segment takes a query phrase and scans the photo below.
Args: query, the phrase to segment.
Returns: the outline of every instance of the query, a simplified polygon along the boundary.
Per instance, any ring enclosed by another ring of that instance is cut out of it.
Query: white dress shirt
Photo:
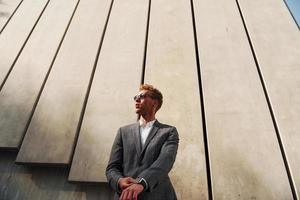
[[[156,119],[151,121],[147,123],[141,118],[139,121],[140,125],[140,129],[141,139],[142,146],[144,146],[147,138],[149,134],[152,129],[153,125],[156,120]]]

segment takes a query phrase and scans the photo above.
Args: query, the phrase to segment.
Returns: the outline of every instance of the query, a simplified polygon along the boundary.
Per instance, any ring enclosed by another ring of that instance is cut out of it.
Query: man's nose
[[[142,98],[137,98],[136,97],[135,102],[140,102],[140,99]]]

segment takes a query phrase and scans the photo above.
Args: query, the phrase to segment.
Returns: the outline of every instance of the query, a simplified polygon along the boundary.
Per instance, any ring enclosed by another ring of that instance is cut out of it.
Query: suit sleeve
[[[121,129],[118,130],[118,131],[112,147],[110,157],[106,170],[106,175],[108,182],[113,189],[117,192],[119,192],[118,184],[118,180],[123,177],[123,166],[122,168],[123,160],[123,146],[121,134]]]
[[[167,139],[164,143],[162,147],[159,155],[157,159],[150,167],[143,171],[137,176],[140,178],[144,178],[148,184],[148,188],[151,192],[158,183],[161,178],[167,176],[167,175],[172,168],[173,164],[174,164],[177,152],[178,147],[179,139],[178,133],[175,127],[169,132],[169,135]]]

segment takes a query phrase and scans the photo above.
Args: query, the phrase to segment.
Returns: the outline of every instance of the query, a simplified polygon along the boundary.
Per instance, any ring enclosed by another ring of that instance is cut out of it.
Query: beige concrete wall
[[[230,1],[226,0],[222,1],[218,0],[202,1],[194,1],[198,43],[200,55],[200,67],[203,79],[203,89],[204,93],[207,129],[211,159],[212,178],[214,199],[292,199],[289,182],[273,124],[264,93],[258,74],[255,63],[239,11],[235,0]]]
[[[76,11],[61,47],[53,65],[49,76],[38,103],[34,114],[19,152],[17,159],[18,162],[26,162],[62,164],[69,164],[72,158],[73,148],[76,141],[77,130],[90,80],[102,35],[106,21],[106,17],[110,7],[110,2],[82,0]]]
[[[49,3],[49,6],[41,18],[35,30],[23,50],[12,70],[0,93],[0,105],[1,109],[0,116],[0,124],[1,136],[0,147],[18,148],[22,140],[26,127],[37,98],[38,98],[41,87],[53,60],[64,33],[67,25],[70,19],[77,1],[75,0],[70,0],[64,1],[54,0]],[[26,13],[21,17],[26,17]]]
[[[1,34],[9,20],[12,16],[13,15],[15,10],[17,10],[18,6],[21,2],[22,4],[22,0],[1,0],[0,3],[1,8],[0,15],[0,34]]]
[[[43,10],[47,5],[48,0],[42,0],[37,2],[28,0],[21,4],[21,5],[16,12],[3,31],[2,29],[0,40],[0,53],[1,57],[0,62],[0,84],[2,85],[9,71],[14,65],[15,60],[17,59],[18,55],[22,50],[22,46],[26,43],[27,39],[30,35],[31,32],[34,28],[34,24],[38,21],[39,17]],[[6,12],[1,5],[1,11]],[[23,16],[26,15],[26,18]]]
[[[107,165],[112,145],[118,128],[123,125],[135,122],[137,117],[134,111],[134,102],[133,98],[139,86],[141,73],[142,73],[143,55],[147,17],[148,3],[143,0],[130,0],[126,2],[118,0],[114,2],[111,13],[96,69],[83,121],[70,172],[69,180],[76,181],[106,182],[105,170]]]
[[[145,63],[145,82],[156,85],[164,94],[164,104],[157,117],[160,121],[177,126],[180,137],[179,152],[171,175],[179,200],[193,199],[210,199],[209,191],[216,200],[239,199],[284,200],[293,199],[290,182],[294,182],[299,192],[299,136],[298,132],[300,115],[299,76],[299,30],[282,0],[256,0],[250,1],[238,0],[152,0],[148,36],[146,35],[149,0],[127,0],[102,1],[92,0],[40,1],[24,0],[0,36],[0,83],[9,72],[7,80],[0,88],[0,175],[0,200],[58,199],[77,200],[111,199],[112,191],[106,186],[104,173],[112,142],[119,126],[136,121],[132,97],[136,94]],[[258,61],[279,131],[276,132],[254,57]],[[31,167],[14,164],[18,152],[5,152],[13,147],[16,151],[26,130],[26,136],[17,161],[35,165]],[[45,77],[51,66],[51,70],[40,99],[36,102]],[[12,8],[1,6],[6,0],[0,1],[0,12],[11,12]],[[53,164],[65,164],[67,168],[48,167]],[[76,5],[78,6],[69,28],[67,28]],[[282,138],[283,150],[279,145],[277,132]],[[105,24],[112,1],[112,7],[106,29]],[[288,180],[287,167],[291,168],[291,180]],[[86,96],[90,79],[94,78],[89,92]],[[199,88],[199,70],[202,78],[202,88]],[[191,4],[194,4],[194,25]],[[246,28],[250,34],[250,43],[247,38]],[[282,153],[287,155],[287,163],[283,158]],[[206,180],[211,175],[212,185]],[[209,163],[211,174],[206,173]],[[204,148],[204,142],[208,142],[208,149]],[[90,186],[90,182],[103,182]],[[10,1],[13,8],[17,1]],[[242,7],[240,14],[237,2]],[[144,55],[146,40],[148,46]],[[75,155],[72,147],[76,144]],[[245,18],[245,28],[241,16]],[[254,56],[250,44],[254,47]]]
[[[67,182],[68,173],[69,169],[65,168],[33,167],[28,167],[20,165],[16,165],[14,162],[16,158],[16,153],[12,152],[1,152],[0,161],[0,199],[3,200],[112,200],[113,194],[108,185],[104,183],[91,185],[92,184],[73,184]]]
[[[203,139],[203,132],[199,90],[198,82],[196,56],[193,35],[193,29],[192,16],[190,2],[185,0],[168,0],[164,1],[152,1],[148,41],[147,61],[145,68],[145,83],[150,83],[160,88],[164,96],[164,102],[161,109],[158,112],[157,118],[162,122],[176,126],[179,133],[179,147],[177,157],[171,175],[171,179],[179,199],[202,200],[208,199],[207,179]]]
[[[300,59],[300,37],[299,30],[283,1],[278,0],[274,1],[267,0],[263,1],[247,1],[241,0],[240,2],[242,11],[244,14],[249,33],[257,58],[268,93],[280,135],[291,173],[296,189],[299,196],[300,190],[300,153],[299,148],[300,140],[299,133],[300,125],[299,121],[300,117]],[[256,14],[251,11],[255,9],[260,14]]]

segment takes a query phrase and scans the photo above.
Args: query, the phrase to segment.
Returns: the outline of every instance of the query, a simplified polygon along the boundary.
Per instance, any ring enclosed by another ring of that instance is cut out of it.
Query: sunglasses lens
[[[134,97],[134,101],[138,101],[137,100],[145,98],[147,95],[144,93],[140,93],[142,94],[139,94],[135,96]]]

